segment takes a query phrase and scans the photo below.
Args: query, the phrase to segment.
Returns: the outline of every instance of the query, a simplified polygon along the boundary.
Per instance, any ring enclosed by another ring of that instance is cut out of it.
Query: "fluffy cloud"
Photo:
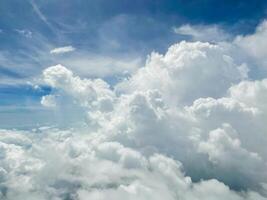
[[[188,40],[195,41],[200,41],[205,42],[218,43],[226,48],[230,51],[230,55],[235,58],[236,62],[246,62],[252,67],[253,65],[253,75],[257,77],[261,77],[266,76],[266,69],[267,65],[266,60],[266,50],[265,52],[266,41],[265,39],[267,35],[267,21],[263,20],[256,28],[255,32],[250,34],[244,35],[233,35],[225,31],[222,27],[215,25],[191,25],[189,24],[180,26],[173,29],[175,33],[183,35],[189,36]]]
[[[243,50],[247,53],[247,55],[252,57],[257,64],[261,67],[264,67],[266,70],[267,64],[266,57],[267,55],[265,49],[265,48],[267,44],[266,39],[265,39],[267,35],[267,22],[265,19],[257,28],[254,34],[243,36],[237,36],[234,42],[236,44]]]
[[[44,82],[49,85],[53,88],[57,90],[54,92],[59,94],[50,94],[43,97],[41,103],[46,106],[50,107],[57,104],[62,106],[66,105],[66,107],[62,110],[66,113],[68,109],[71,112],[81,112],[82,116],[86,115],[88,124],[89,123],[93,129],[93,127],[97,128],[102,121],[106,118],[113,109],[113,105],[115,100],[115,95],[106,82],[101,79],[89,80],[91,79],[82,79],[78,76],[74,76],[72,72],[61,65],[57,65],[44,70],[43,75]],[[70,107],[70,109],[67,108]]]
[[[261,79],[263,80],[249,81],[243,81],[236,85],[231,87],[229,90],[231,97],[250,106],[257,108],[262,112],[266,112],[267,106],[267,79]]]
[[[122,167],[118,170],[123,174],[123,170],[140,170],[142,174],[147,170],[152,170],[150,161],[155,155],[164,154],[164,159],[170,159],[174,162],[179,162],[179,176],[182,180],[170,180],[164,176],[163,179],[168,181],[167,186],[144,184],[140,179],[133,181],[133,185],[119,186],[116,191],[109,188],[106,193],[97,189],[90,191],[83,189],[73,192],[80,199],[88,197],[99,199],[104,199],[108,196],[118,200],[122,196],[134,199],[156,198],[155,191],[150,187],[160,187],[167,198],[171,199],[179,197],[183,198],[198,199],[197,191],[204,190],[200,187],[210,187],[209,182],[214,182],[215,191],[218,184],[218,193],[222,192],[225,197],[236,199],[249,199],[252,194],[260,197],[263,192],[267,177],[265,172],[267,152],[264,147],[258,144],[267,144],[265,137],[264,112],[264,97],[261,92],[251,92],[248,99],[246,86],[241,86],[246,83],[254,86],[258,81],[246,81],[247,76],[244,72],[243,66],[235,64],[234,59],[230,57],[222,46],[199,42],[193,43],[182,42],[172,46],[164,56],[154,53],[149,57],[145,67],[140,69],[127,80],[120,83],[115,87],[115,91],[101,79],[82,79],[63,66],[59,65],[48,68],[43,73],[44,82],[54,88],[54,92],[41,100],[45,104],[50,105],[50,99],[68,99],[68,103],[79,106],[86,111],[86,119],[91,137],[95,139],[94,143],[98,144],[96,148],[92,146],[96,160],[106,160]],[[184,178],[183,186],[175,186],[185,190],[169,191],[176,182],[181,183]],[[237,190],[250,189],[257,192],[238,193],[228,188],[237,189]],[[212,198],[214,194],[210,191],[202,198]],[[81,154],[84,150],[73,150],[72,155]],[[255,99],[259,99],[261,103],[251,104]],[[260,81],[261,89],[264,90],[264,81]],[[60,101],[57,106],[63,106],[64,101]],[[116,180],[121,174],[112,175]],[[101,169],[105,164],[99,164]],[[111,185],[117,185],[115,180]],[[189,193],[187,197],[184,193]],[[156,184],[158,180],[154,180]]]
[[[125,147],[118,143],[100,142],[93,136],[81,134],[73,131],[61,131],[54,129],[39,129],[31,133],[14,131],[13,132],[1,130],[2,136],[0,140],[1,154],[0,171],[1,199],[15,200],[24,199],[77,199],[81,200],[88,199],[151,199],[161,199],[163,195],[165,199],[173,200],[179,198],[187,200],[197,199],[231,199],[235,200],[254,199],[263,199],[265,198],[254,192],[239,193],[232,191],[224,184],[214,179],[193,183],[190,177],[186,176],[183,171],[181,163],[158,153],[150,156],[144,156],[139,152],[133,149]],[[36,138],[36,134],[41,135]]]
[[[260,157],[258,153],[253,152],[249,152],[247,149],[243,148],[241,143],[237,136],[232,136],[237,134],[236,132],[232,132],[227,129],[218,128],[210,132],[207,141],[199,142],[199,151],[207,154],[211,162],[218,168],[216,173],[223,173],[225,175],[219,178],[225,181],[235,181],[236,186],[241,185],[244,181],[248,185],[258,184],[256,182],[260,180],[265,181],[267,177],[266,175],[265,168],[267,167],[265,161]],[[232,169],[238,169],[235,174],[231,178],[226,176],[232,174]]]
[[[94,199],[162,199],[172,200],[176,199],[195,200],[206,199],[219,200],[223,199],[240,200],[266,200],[267,174],[265,170],[267,166],[266,109],[266,79],[256,80],[249,76],[250,65],[239,61],[224,43],[214,44],[199,42],[183,42],[171,46],[164,55],[152,52],[144,66],[116,85],[111,86],[102,79],[86,79],[80,77],[62,65],[51,66],[43,71],[43,83],[51,87],[53,92],[41,98],[42,104],[63,113],[66,117],[75,113],[80,113],[82,117],[76,119],[85,121],[88,126],[63,130],[52,128],[35,129],[31,131],[0,130],[0,197],[5,200],[22,199],[73,199],[77,200]]]
[[[44,70],[43,74],[44,78],[44,82],[52,87],[62,91],[62,92],[78,101],[78,104],[88,108],[93,109],[108,111],[108,110],[112,109],[112,101],[114,97],[114,93],[110,89],[107,83],[100,79],[91,80],[81,79],[78,77],[73,75],[71,71],[60,65],[57,65]],[[51,95],[48,96],[51,98]]]
[[[217,45],[206,43],[197,42],[193,43],[183,42],[170,46],[165,56],[154,52],[148,59],[145,67],[140,69],[130,80],[122,83],[117,86],[118,90],[122,90],[125,92],[136,90],[143,91],[154,89],[158,90],[168,99],[168,103],[191,103],[196,99],[202,97],[219,97],[223,95],[231,85],[240,81],[247,75],[244,72],[244,65],[237,65],[231,57],[225,52],[223,48]]]

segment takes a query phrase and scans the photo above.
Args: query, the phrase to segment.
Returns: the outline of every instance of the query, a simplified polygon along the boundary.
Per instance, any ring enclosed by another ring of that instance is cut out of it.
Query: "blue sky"
[[[251,33],[255,28],[266,16],[267,2],[263,0],[250,1],[228,0],[223,1],[205,0],[186,1],[180,0],[161,0],[139,0],[135,1],[119,0],[110,1],[98,0],[83,1],[59,0],[55,1],[49,0],[1,0],[0,5],[0,118],[0,127],[29,126],[34,125],[41,121],[48,121],[45,113],[40,105],[40,97],[52,91],[48,88],[42,88],[34,89],[33,83],[37,82],[42,70],[49,66],[61,63],[70,68],[81,77],[101,77],[112,85],[129,73],[144,64],[146,57],[152,51],[163,52],[174,43],[188,38],[184,35],[175,33],[172,28],[186,24],[197,25],[216,25],[232,36]],[[57,47],[72,46],[76,51],[61,54],[53,54],[49,52]],[[30,117],[37,120],[25,120]]]
[[[0,0],[0,200],[89,200],[125,200],[178,200],[267,200],[267,50],[267,0],[96,0]]]

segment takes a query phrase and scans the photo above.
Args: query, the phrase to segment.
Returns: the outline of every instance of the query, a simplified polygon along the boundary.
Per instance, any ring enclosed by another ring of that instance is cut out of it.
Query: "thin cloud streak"
[[[41,20],[53,31],[54,31],[54,27],[49,23],[46,17],[41,11],[37,5],[34,1],[35,0],[31,0],[29,1],[32,6],[32,7],[34,11]]]
[[[62,54],[74,51],[77,49],[72,46],[62,46],[64,47],[59,47],[51,50],[50,53],[51,54]]]

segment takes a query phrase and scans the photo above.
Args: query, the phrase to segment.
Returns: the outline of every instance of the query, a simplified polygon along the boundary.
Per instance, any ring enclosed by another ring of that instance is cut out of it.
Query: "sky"
[[[263,0],[246,1],[236,0],[217,1],[213,0],[112,0],[108,1],[100,0],[0,0],[0,200],[99,200],[112,199],[146,200],[151,199],[182,200],[267,200],[267,128],[266,124],[267,118],[267,2]]]
[[[215,26],[219,28],[223,39],[230,39],[238,35],[248,34],[253,32],[258,24],[265,18],[267,5],[266,1],[257,0],[252,4],[248,1],[215,1],[211,0],[189,1],[176,1],[172,0],[162,1],[141,1],[130,2],[126,0],[105,1],[93,0],[87,1],[79,0],[74,2],[69,0],[65,1],[30,0],[25,1],[15,0],[8,1],[2,0],[0,4],[0,88],[0,118],[2,122],[0,126],[5,128],[16,127],[25,128],[34,126],[38,124],[45,124],[52,118],[47,116],[47,112],[39,104],[42,94],[51,92],[46,88],[34,89],[35,83],[44,68],[58,64],[66,65],[79,75],[86,78],[99,77],[104,79],[113,85],[126,76],[144,65],[147,56],[153,51],[164,53],[170,45],[191,37],[174,31],[178,27],[185,25]],[[70,47],[66,52],[53,53],[53,50],[62,47]],[[30,121],[31,115],[36,117]],[[13,118],[17,119],[15,124]],[[56,116],[54,120],[59,120]]]

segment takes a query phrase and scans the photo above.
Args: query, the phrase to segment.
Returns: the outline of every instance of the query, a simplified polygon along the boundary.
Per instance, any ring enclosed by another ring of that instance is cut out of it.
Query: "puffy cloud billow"
[[[29,131],[7,130],[0,130],[0,199],[9,200],[39,199],[44,200],[130,199],[135,200],[149,199],[184,200],[267,200],[267,94],[267,77],[259,79],[250,77],[250,72],[255,70],[248,60],[253,60],[257,63],[264,63],[263,54],[257,54],[261,47],[255,43],[264,41],[265,21],[253,35],[239,37],[230,42],[217,43],[189,42],[183,41],[171,46],[164,55],[154,52],[148,58],[144,66],[117,84],[112,86],[101,79],[83,79],[62,65],[51,66],[43,71],[43,83],[53,88],[50,94],[42,97],[41,103],[51,109],[62,108],[56,111],[70,114],[75,111],[79,111],[81,117],[76,120],[82,120],[87,124],[86,128],[70,128],[62,129],[43,127]],[[240,52],[235,54],[232,49],[240,48]],[[242,60],[243,56],[250,59]],[[73,109],[64,109],[69,106]]]

